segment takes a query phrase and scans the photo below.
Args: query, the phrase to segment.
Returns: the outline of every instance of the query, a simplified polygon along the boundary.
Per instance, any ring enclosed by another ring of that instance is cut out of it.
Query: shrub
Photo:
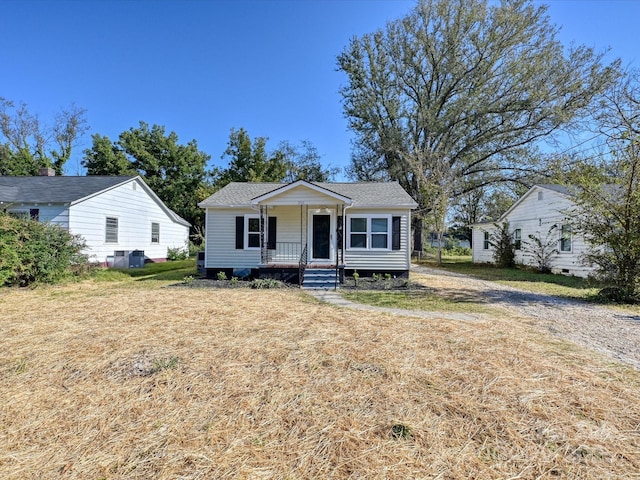
[[[15,218],[5,214],[0,214],[0,285],[27,286],[36,283],[54,283],[75,272],[83,272],[88,261],[87,255],[82,254],[85,244],[80,237],[72,235],[61,227],[53,224],[40,222],[24,218]]]
[[[494,249],[493,258],[496,265],[502,268],[513,268],[515,265],[515,245],[511,234],[509,231],[509,222],[505,222],[500,225],[494,224],[496,230],[491,235],[490,240],[490,244]]]
[[[186,260],[189,256],[189,252],[187,249],[178,247],[174,248],[168,247],[167,250],[167,260],[170,261]]]
[[[220,281],[226,281],[227,279],[226,273],[223,271],[219,271],[217,274],[217,280]]]
[[[283,283],[277,280],[269,278],[265,278],[263,279],[256,279],[251,282],[250,286],[254,289],[262,289],[281,288]]]

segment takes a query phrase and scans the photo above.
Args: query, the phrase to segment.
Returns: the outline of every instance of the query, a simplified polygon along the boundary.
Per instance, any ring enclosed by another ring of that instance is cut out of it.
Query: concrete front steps
[[[324,290],[339,288],[339,281],[336,287],[336,269],[312,268],[307,268],[304,273],[302,287],[303,289]]]

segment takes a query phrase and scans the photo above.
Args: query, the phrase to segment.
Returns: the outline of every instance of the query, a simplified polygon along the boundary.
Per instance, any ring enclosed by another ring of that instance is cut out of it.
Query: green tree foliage
[[[354,38],[337,59],[339,69],[347,75],[348,81],[341,91],[344,111],[357,138],[349,174],[359,179],[396,179],[420,204],[419,214],[443,204],[437,197],[450,201],[475,188],[508,180],[516,182],[535,168],[536,142],[549,137],[586,112],[596,96],[608,86],[617,75],[618,61],[610,66],[602,66],[602,56],[583,46],[566,49],[557,39],[557,28],[551,24],[544,7],[527,0],[504,0],[498,4],[484,0],[420,0],[410,14],[373,33]]]
[[[217,186],[221,187],[231,182],[279,182],[284,180],[287,170],[287,165],[285,157],[280,151],[268,152],[266,148],[267,137],[257,137],[252,141],[247,131],[240,127],[239,131],[232,128],[227,148],[221,158],[229,158],[229,167],[221,172],[216,182]]]
[[[81,253],[85,246],[83,241],[78,237],[72,235],[59,226],[47,223],[42,223],[26,218],[16,218],[4,213],[0,213],[0,286],[26,286],[36,283],[55,283],[87,263],[87,256]]]
[[[574,229],[582,233],[590,247],[585,259],[587,263],[595,266],[600,277],[611,284],[603,293],[615,300],[630,302],[640,302],[640,82],[640,74],[635,72],[623,82],[604,97],[603,108],[599,117],[601,131],[606,132],[609,155],[602,160],[584,160],[581,165],[574,165],[567,177],[569,183],[577,187],[575,196],[578,207],[573,213]]]
[[[17,106],[10,101],[0,97],[0,174],[22,176],[37,175],[40,168],[53,168],[58,175],[63,174],[64,165],[70,158],[77,139],[87,132],[86,111],[73,105],[65,109],[61,109],[54,117],[50,127],[41,125],[38,116],[30,113],[24,103]]]
[[[210,189],[209,174],[206,169],[210,156],[198,150],[195,139],[185,145],[179,144],[177,135],[174,131],[166,135],[164,126],[155,125],[151,126],[141,121],[139,127],[121,133],[117,142],[111,142],[107,136],[93,135],[93,147],[84,151],[83,163],[89,175],[140,175],[149,186],[168,207],[195,226],[202,225],[204,216],[197,204]]]
[[[330,181],[338,172],[338,168],[324,167],[320,161],[320,156],[315,146],[309,141],[303,141],[298,145],[294,145],[287,141],[281,142],[275,150],[267,150],[267,137],[257,137],[252,140],[245,129],[231,130],[229,141],[222,158],[229,158],[229,163],[227,168],[219,172],[215,182],[216,187],[220,188],[231,182],[292,182],[298,180],[304,180],[314,182],[321,182]]]
[[[92,137],[92,148],[84,151],[83,165],[87,168],[87,175],[137,175],[138,173],[133,165],[120,145],[111,141],[107,136],[103,136],[95,133]]]
[[[490,235],[489,243],[494,249],[493,258],[496,265],[502,268],[513,268],[515,265],[515,245],[508,222],[504,222],[501,224],[494,224],[495,229]]]
[[[312,182],[328,182],[334,179],[339,172],[339,168],[328,166],[325,167],[321,162],[321,157],[316,147],[309,140],[304,140],[298,145],[293,145],[286,141],[279,143],[278,150],[284,157],[287,168],[284,180],[290,182],[301,180]]]

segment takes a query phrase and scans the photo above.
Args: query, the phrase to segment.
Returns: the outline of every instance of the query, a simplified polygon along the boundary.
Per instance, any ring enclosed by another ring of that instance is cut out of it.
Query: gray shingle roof
[[[555,191],[562,194],[568,195],[572,195],[572,194],[571,190],[567,187],[563,185],[551,184],[537,184],[536,186],[554,191]]]
[[[26,177],[0,176],[0,204],[18,203],[57,204],[71,204],[136,178],[135,176],[42,176]],[[161,206],[174,221],[185,226],[191,226],[188,222],[164,204],[146,184],[143,184],[151,195]]]
[[[134,178],[130,176],[46,176],[24,177],[0,176],[0,202],[5,203],[21,202],[26,203],[72,203],[86,197],[116,186]]]
[[[316,186],[352,199],[354,206],[381,207],[405,207],[414,208],[418,205],[403,188],[396,182],[370,182],[342,183],[312,182]],[[199,207],[237,207],[250,205],[252,199],[268,193],[286,185],[281,183],[252,183],[232,182],[200,203]]]

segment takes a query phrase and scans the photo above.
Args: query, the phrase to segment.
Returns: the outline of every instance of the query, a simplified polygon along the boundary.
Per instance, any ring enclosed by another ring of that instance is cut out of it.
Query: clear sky
[[[57,110],[72,103],[86,109],[90,129],[66,167],[66,174],[81,174],[82,149],[91,146],[90,134],[99,133],[115,140],[121,132],[144,122],[163,125],[178,134],[180,143],[197,140],[199,149],[211,155],[214,165],[227,166],[221,156],[226,147],[231,128],[245,128],[251,137],[268,136],[268,147],[275,148],[280,141],[310,140],[317,148],[325,164],[342,167],[349,164],[352,135],[343,116],[339,89],[347,78],[336,70],[336,57],[353,37],[384,27],[386,22],[405,15],[416,2],[411,0],[57,0],[0,0],[0,97],[23,103],[44,122],[50,120]],[[562,27],[560,39],[566,46],[572,42],[593,47],[598,51],[611,48],[608,59],[621,57],[625,66],[640,67],[640,44],[638,30],[640,0],[548,0],[549,12],[553,22]]]

